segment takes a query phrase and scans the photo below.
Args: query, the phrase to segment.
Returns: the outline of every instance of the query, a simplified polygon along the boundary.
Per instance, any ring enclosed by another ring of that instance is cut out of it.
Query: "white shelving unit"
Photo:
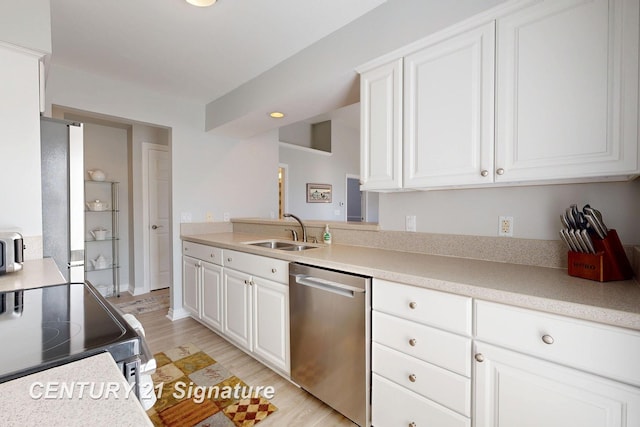
[[[109,181],[97,181],[87,180],[85,184],[85,200],[90,202],[96,200],[109,201],[108,209],[100,211],[93,211],[86,208],[85,219],[85,280],[89,281],[100,290],[105,284],[110,285],[112,290],[106,296],[119,296],[120,279],[119,270],[119,182]],[[90,232],[99,227],[109,230],[104,240],[96,240]],[[106,267],[95,268],[93,261],[100,256],[108,257],[110,253],[110,261]]]

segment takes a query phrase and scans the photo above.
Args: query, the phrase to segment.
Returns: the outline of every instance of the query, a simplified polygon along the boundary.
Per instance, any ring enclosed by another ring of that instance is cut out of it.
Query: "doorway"
[[[360,177],[356,175],[347,175],[346,178],[346,216],[347,222],[364,222],[364,207],[362,193],[360,190]]]

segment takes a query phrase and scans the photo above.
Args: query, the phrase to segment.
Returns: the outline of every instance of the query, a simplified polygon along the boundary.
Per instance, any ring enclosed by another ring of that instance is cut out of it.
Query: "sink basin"
[[[318,245],[300,242],[280,240],[276,239],[267,239],[258,241],[244,242],[244,244],[272,249],[291,251],[301,251],[321,247]]]

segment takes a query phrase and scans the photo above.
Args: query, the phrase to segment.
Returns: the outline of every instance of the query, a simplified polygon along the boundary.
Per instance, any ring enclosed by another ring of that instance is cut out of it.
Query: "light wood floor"
[[[144,327],[147,343],[151,351],[155,353],[170,349],[182,344],[191,343],[200,348],[249,385],[258,386],[273,386],[276,391],[272,403],[279,409],[262,422],[259,426],[290,426],[321,427],[343,426],[356,427],[353,423],[305,391],[301,389],[225,340],[209,329],[191,318],[181,319],[173,322],[168,319],[164,310],[135,315]],[[122,294],[120,298],[108,298],[112,303],[125,302],[169,292],[165,289],[134,297],[126,293]]]

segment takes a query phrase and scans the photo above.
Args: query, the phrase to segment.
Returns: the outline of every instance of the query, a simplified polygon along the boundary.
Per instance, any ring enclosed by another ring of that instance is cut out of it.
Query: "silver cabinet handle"
[[[155,230],[162,227],[163,226],[159,226],[154,224],[151,228],[154,230]]]
[[[499,175],[503,175],[505,171],[503,168],[498,168],[496,171],[497,174]]]
[[[412,301],[412,302],[409,303],[409,307],[412,309],[416,309],[417,305],[417,303]]]
[[[417,378],[415,374],[410,374],[409,377],[408,377],[411,382],[416,382]]]
[[[489,173],[488,170],[482,170],[481,172],[481,176],[486,177],[487,177]]]
[[[230,257],[228,258],[227,259],[228,262],[232,262],[232,258]]]
[[[275,274],[276,272],[277,274],[277,269],[276,268],[272,268],[271,271],[271,272]]]
[[[413,338],[409,340],[409,342],[410,346],[415,347],[417,343],[416,339],[413,339]]]
[[[249,285],[252,286],[256,283],[252,280],[249,280]]]
[[[543,335],[542,337],[542,341],[546,344],[550,345],[554,343],[554,339],[552,336],[548,335]]]
[[[414,422],[410,422],[412,423],[409,423],[408,427],[417,427],[417,424]]]
[[[213,259],[215,259],[215,255],[212,253],[211,252],[210,257]]]
[[[485,361],[483,354],[481,353],[477,353],[474,357],[476,361],[481,363]]]

